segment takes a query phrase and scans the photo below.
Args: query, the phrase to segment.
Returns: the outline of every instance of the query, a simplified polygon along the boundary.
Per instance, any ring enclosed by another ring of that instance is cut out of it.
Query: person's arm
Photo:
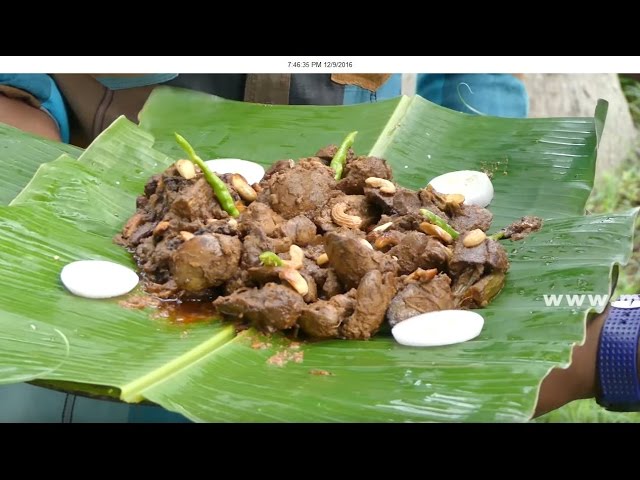
[[[30,133],[36,134],[52,140],[60,141],[61,139],[58,127],[52,117],[45,112],[28,104],[28,103],[20,99],[14,98],[10,98],[0,93],[0,123],[4,123]]]
[[[595,397],[598,383],[596,363],[600,334],[605,320],[608,313],[608,309],[603,313],[591,320],[587,327],[587,333],[584,345],[578,345],[573,348],[570,366],[566,369],[554,368],[543,381],[541,386],[534,416],[538,416],[549,412],[575,400]]]
[[[50,139],[59,140],[69,143],[69,123],[65,104],[59,89],[51,76],[44,74],[0,74],[0,121],[28,132],[38,134]]]

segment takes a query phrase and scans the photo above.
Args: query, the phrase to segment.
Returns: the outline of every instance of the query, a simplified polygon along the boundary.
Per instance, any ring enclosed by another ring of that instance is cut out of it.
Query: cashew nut
[[[463,240],[463,245],[468,248],[471,248],[479,245],[485,241],[486,237],[485,232],[479,229],[476,229],[471,231],[466,234]]]
[[[302,269],[303,265],[304,252],[299,246],[295,245],[291,245],[289,249],[290,260],[282,260],[283,264],[291,268],[298,270]]]
[[[384,179],[376,177],[370,177],[365,180],[366,184],[372,187],[379,188],[382,193],[388,194],[392,194],[396,193],[396,187],[391,181]]]
[[[256,200],[257,196],[256,192],[241,175],[237,174],[233,174],[231,177],[231,183],[234,188],[243,200],[248,202],[252,202]]]
[[[426,270],[419,268],[413,272],[406,277],[404,281],[408,283],[412,281],[426,282],[434,278],[437,273],[437,269],[432,269]]]
[[[440,227],[427,222],[424,222],[419,225],[420,230],[429,235],[440,239],[445,243],[450,244],[454,241],[450,234]]]
[[[335,223],[341,226],[349,228],[359,228],[363,220],[358,216],[349,215],[345,213],[347,206],[345,202],[340,202],[333,206],[331,213],[332,218]]]
[[[196,175],[195,166],[191,161],[184,159],[176,161],[175,165],[178,172],[182,177],[188,180],[194,178]]]
[[[302,276],[299,271],[291,268],[284,268],[279,271],[279,277],[280,279],[288,282],[294,289],[298,293],[303,296],[304,296],[308,293],[309,289],[308,285],[306,281]]]
[[[322,253],[316,260],[316,264],[319,266],[321,266],[327,264],[329,260],[328,256],[326,253]]]

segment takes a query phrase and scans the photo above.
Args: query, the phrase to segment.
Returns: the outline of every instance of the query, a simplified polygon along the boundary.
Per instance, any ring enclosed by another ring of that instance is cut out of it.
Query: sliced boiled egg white
[[[467,310],[443,310],[421,314],[405,320],[395,325],[392,329],[392,334],[396,341],[402,345],[419,347],[448,345],[465,342],[478,336],[483,328],[484,320],[482,316],[475,312]]]
[[[207,160],[205,163],[209,169],[218,174],[231,174],[236,173],[242,175],[250,185],[260,182],[266,172],[263,166],[254,162],[246,160],[229,158],[225,158],[223,159],[219,159]]]
[[[431,180],[429,183],[438,193],[445,194],[462,194],[465,198],[465,204],[476,205],[482,207],[489,205],[492,200],[494,193],[492,182],[486,174],[480,171],[464,170],[451,172],[441,175]]]
[[[134,289],[139,282],[139,278],[135,272],[128,268],[119,264],[107,261],[95,260],[84,260],[70,263],[63,268],[60,275],[62,283],[72,294],[86,298],[97,299],[111,298],[123,295]]]

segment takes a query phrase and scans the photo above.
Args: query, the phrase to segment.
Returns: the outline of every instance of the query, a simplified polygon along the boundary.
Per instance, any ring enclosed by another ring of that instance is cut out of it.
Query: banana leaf
[[[0,163],[6,173],[0,176],[0,205],[6,205],[24,188],[41,164],[54,160],[64,152],[77,158],[82,150],[73,146],[47,140],[21,131],[0,123]]]
[[[594,118],[572,119],[514,120],[467,116],[437,107],[417,97],[349,107],[279,107],[245,104],[180,90],[158,89],[141,115],[141,129],[124,119],[117,120],[77,159],[65,155],[41,167],[10,207],[0,207],[0,322],[14,327],[3,331],[0,348],[14,345],[11,357],[0,356],[0,382],[22,381],[30,376],[93,391],[89,384],[115,388],[122,401],[148,400],[198,421],[524,421],[531,415],[540,381],[552,366],[568,364],[571,345],[581,340],[589,305],[546,307],[542,295],[557,293],[609,294],[612,268],[629,260],[634,212],[583,217],[584,205],[592,184],[597,144],[606,110],[604,103]],[[484,168],[494,171],[496,227],[531,212],[547,219],[544,229],[519,243],[506,242],[512,265],[505,289],[483,314],[487,323],[479,338],[460,345],[426,349],[400,347],[386,334],[368,342],[332,341],[298,345],[278,336],[266,338],[251,330],[238,335],[217,321],[186,325],[172,324],[148,311],[123,308],[117,300],[93,301],[70,296],[58,282],[59,271],[66,262],[86,258],[108,259],[131,265],[129,255],[111,242],[135,207],[135,200],[147,178],[181,156],[170,137],[178,130],[206,157],[231,156],[269,163],[277,159],[307,156],[326,143],[336,143],[350,130],[360,130],[356,149],[389,159],[399,183],[420,188],[434,175],[458,168]],[[24,331],[32,324],[52,332],[46,349]],[[39,362],[29,371],[25,362]]]

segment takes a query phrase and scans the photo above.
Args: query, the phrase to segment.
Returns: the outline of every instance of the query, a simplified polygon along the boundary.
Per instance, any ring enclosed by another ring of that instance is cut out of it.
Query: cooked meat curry
[[[441,195],[430,187],[414,192],[393,182],[392,170],[384,159],[356,155],[349,149],[341,180],[336,180],[330,163],[338,148],[328,145],[313,157],[275,162],[258,184],[248,185],[241,175],[220,175],[241,215],[234,218],[225,211],[199,168],[191,178],[184,178],[175,164],[149,180],[137,202],[137,210],[115,240],[133,253],[148,294],[168,302],[197,301],[211,303],[223,318],[247,323],[268,333],[296,329],[313,338],[368,339],[387,322],[392,326],[418,314],[437,310],[484,307],[502,290],[509,265],[507,254],[496,238],[520,239],[543,225],[537,217],[525,217],[492,237],[483,234],[491,227],[492,214],[488,209],[466,204],[460,195]],[[424,209],[437,217],[437,224],[424,217]],[[265,263],[265,251],[274,256]]]

